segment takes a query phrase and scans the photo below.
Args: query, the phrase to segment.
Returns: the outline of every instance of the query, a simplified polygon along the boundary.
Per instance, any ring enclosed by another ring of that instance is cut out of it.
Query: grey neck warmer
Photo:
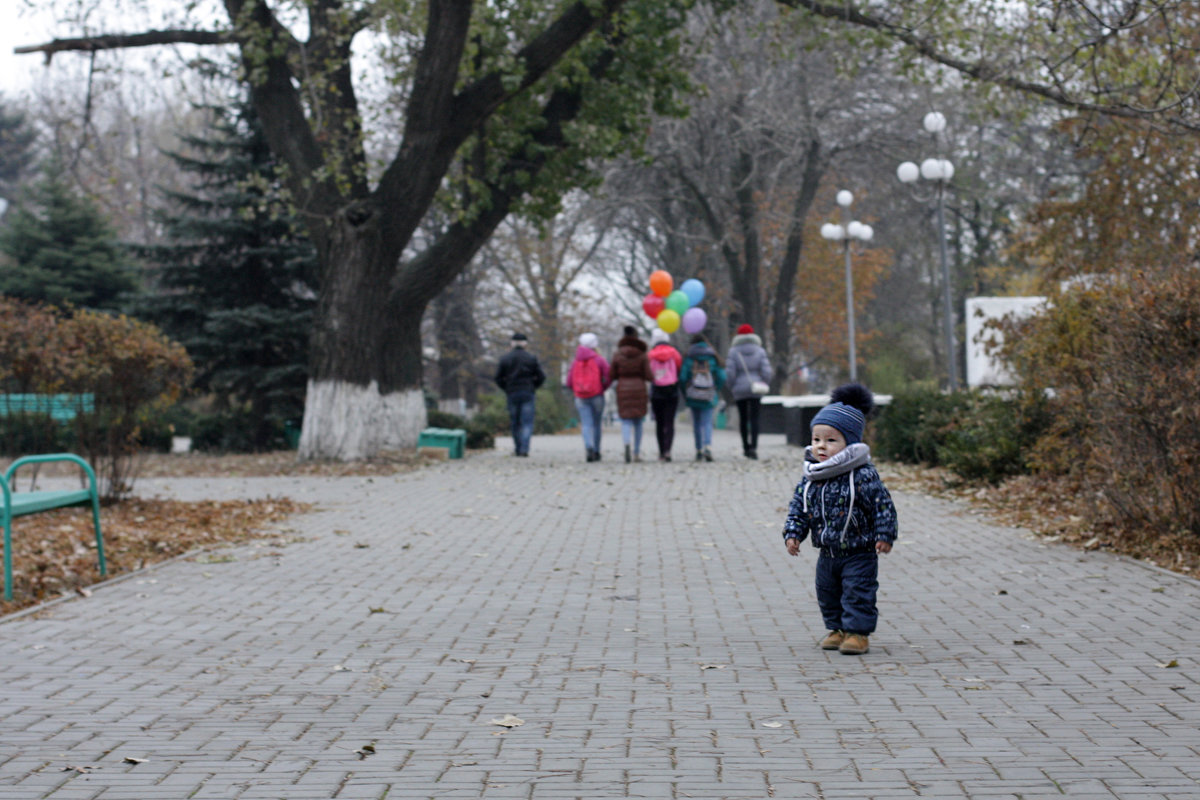
[[[805,448],[804,476],[811,481],[822,481],[845,474],[853,470],[870,463],[870,447],[862,442],[847,445],[847,447],[824,462],[819,462],[808,459],[813,458],[811,445]]]

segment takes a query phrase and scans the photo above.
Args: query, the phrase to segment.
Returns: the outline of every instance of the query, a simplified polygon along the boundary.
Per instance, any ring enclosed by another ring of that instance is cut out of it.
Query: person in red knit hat
[[[767,392],[773,372],[773,368],[758,336],[750,324],[742,324],[737,329],[725,362],[730,390],[737,404],[740,432],[745,458],[757,459],[757,447],[760,425],[761,397]]]

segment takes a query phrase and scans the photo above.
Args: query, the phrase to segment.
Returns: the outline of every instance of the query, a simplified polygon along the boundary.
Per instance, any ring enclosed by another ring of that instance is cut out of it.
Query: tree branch
[[[227,31],[173,30],[153,30],[135,34],[110,34],[76,38],[56,39],[44,44],[15,47],[14,54],[43,53],[46,65],[50,63],[54,55],[60,52],[94,52],[106,50],[125,49],[172,44],[217,45],[234,43],[233,34]]]
[[[1000,68],[984,59],[969,61],[956,57],[939,47],[934,40],[919,35],[914,30],[869,13],[860,12],[849,3],[830,4],[809,0],[776,0],[779,4],[793,8],[806,10],[815,15],[829,19],[844,21],[857,26],[880,32],[903,43],[924,58],[952,69],[971,78],[1039,97],[1071,110],[1134,119],[1159,118],[1168,124],[1191,131],[1200,131],[1200,122],[1169,112],[1177,109],[1183,104],[1174,103],[1158,108],[1143,108],[1127,103],[1106,103],[1090,101],[1073,95],[1059,82],[1048,84],[1025,80],[1005,74]],[[1185,88],[1185,94],[1195,93],[1196,86]]]

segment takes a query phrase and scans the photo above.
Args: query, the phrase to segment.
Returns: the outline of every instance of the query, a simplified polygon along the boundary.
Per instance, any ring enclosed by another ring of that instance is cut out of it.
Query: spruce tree
[[[52,161],[42,171],[40,178],[22,192],[5,215],[5,225],[0,231],[0,251],[8,258],[0,274],[0,294],[28,301],[115,311],[139,286],[138,273],[130,253],[119,241],[114,230],[95,204],[68,184],[59,165]]]
[[[136,308],[136,313],[153,321],[186,348],[196,367],[195,388],[210,395],[222,416],[198,444],[222,449],[259,450],[281,446],[284,422],[302,418],[307,380],[308,346],[317,289],[315,252],[288,210],[267,144],[249,106],[210,109],[216,121],[208,132],[180,138],[193,155],[171,154],[184,171],[197,179],[194,191],[167,193],[176,210],[162,217],[166,243],[143,251],[152,268],[154,291]]]

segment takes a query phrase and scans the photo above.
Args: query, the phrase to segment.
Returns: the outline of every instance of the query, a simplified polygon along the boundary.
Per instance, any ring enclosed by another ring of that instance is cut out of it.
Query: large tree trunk
[[[367,223],[356,225],[344,217],[331,230],[324,264],[338,266],[325,272],[314,327],[311,367],[299,451],[300,458],[362,459],[377,456],[382,450],[413,448],[427,419],[421,383],[421,319],[428,301],[424,296],[397,291],[393,284],[398,254],[383,247],[376,214]]]

